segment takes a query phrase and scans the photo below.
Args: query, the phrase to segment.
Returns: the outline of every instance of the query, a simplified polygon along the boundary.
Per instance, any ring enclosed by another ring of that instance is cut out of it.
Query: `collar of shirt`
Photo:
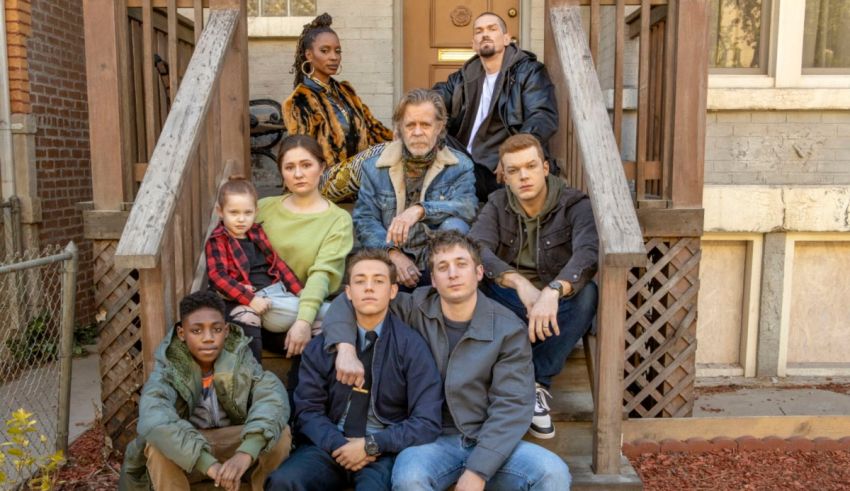
[[[367,330],[363,328],[358,324],[358,334],[359,346],[365,348]],[[373,330],[380,338],[383,325],[383,321],[377,325]]]

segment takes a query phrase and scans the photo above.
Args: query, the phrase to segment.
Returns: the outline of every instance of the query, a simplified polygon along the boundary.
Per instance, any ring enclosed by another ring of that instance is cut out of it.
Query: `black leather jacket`
[[[538,61],[533,53],[521,50],[512,44],[506,47],[502,66],[494,91],[495,104],[487,119],[480,128],[473,146],[472,158],[475,163],[486,166],[493,172],[498,164],[498,147],[509,136],[519,133],[531,133],[539,139],[548,156],[548,141],[558,128],[558,114],[554,88],[544,65]],[[442,95],[449,115],[447,132],[465,147],[475,119],[482,83],[481,78],[485,76],[483,65],[478,56],[474,56],[458,71],[450,75],[447,81],[436,84],[433,89]]]

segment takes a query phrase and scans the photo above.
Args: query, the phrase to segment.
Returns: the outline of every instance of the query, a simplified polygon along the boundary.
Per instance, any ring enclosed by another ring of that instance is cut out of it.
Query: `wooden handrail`
[[[599,302],[597,319],[596,368],[594,375],[594,405],[592,467],[596,474],[619,474],[621,467],[621,443],[623,412],[623,395],[626,305],[629,269],[646,264],[646,252],[617,142],[606,107],[578,4],[550,1],[547,40],[553,51],[547,55],[556,58],[549,63],[558,94],[567,147],[568,170],[574,186],[586,188],[590,197],[600,242]],[[625,2],[618,2],[618,17],[622,14]],[[600,2],[594,4],[597,16]]]
[[[576,6],[552,6],[549,12],[549,19],[561,69],[555,76],[563,77],[566,82],[571,117],[579,149],[585,179],[594,211],[600,242],[600,256],[603,265],[626,267],[645,265],[646,257],[642,235],[624,172],[622,162],[610,121],[582,22],[580,8]]]
[[[207,113],[218,94],[215,88],[225,63],[225,56],[236,32],[240,14],[238,8],[213,10],[193,54],[155,148],[146,173],[116,251],[115,263],[118,268],[154,269],[159,263],[164,237],[175,210],[175,205],[192,160],[197,154]]]

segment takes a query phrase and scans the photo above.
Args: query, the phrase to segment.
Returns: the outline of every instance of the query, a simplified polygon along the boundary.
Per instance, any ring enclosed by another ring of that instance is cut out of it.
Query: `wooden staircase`
[[[702,230],[701,192],[706,72],[707,0],[546,0],[545,59],[557,92],[561,125],[550,145],[571,185],[589,192],[600,238],[600,305],[591,384],[582,349],[574,352],[552,390],[558,437],[543,444],[569,462],[575,480],[573,489],[637,489],[641,484],[621,453],[622,422],[627,417],[687,416],[692,405],[699,240]],[[97,299],[106,316],[101,338],[104,416],[107,431],[119,448],[132,436],[139,389],[152,366],[154,349],[177,317],[178,299],[200,286],[203,274],[202,247],[214,219],[212,210],[218,185],[232,173],[250,175],[248,136],[247,33],[245,5],[238,0],[84,0],[94,196],[87,219],[101,224],[87,236],[95,242]],[[623,161],[624,62],[627,31],[640,39],[635,160]],[[600,12],[604,8],[615,9],[613,109],[609,112],[596,68],[602,30]],[[156,52],[171,62],[167,92],[149,62]],[[192,8],[199,21],[188,36],[185,22],[178,22],[178,8]],[[283,376],[288,362],[272,354],[263,363]],[[588,7],[590,32],[585,33],[582,8]]]

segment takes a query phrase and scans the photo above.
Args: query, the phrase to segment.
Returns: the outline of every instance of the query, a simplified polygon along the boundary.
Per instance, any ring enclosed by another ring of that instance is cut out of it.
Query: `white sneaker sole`
[[[549,433],[541,433],[537,431],[536,432],[533,428],[529,428],[528,433],[534,437],[538,439],[541,439],[546,440],[551,439],[555,437],[555,431],[553,431]]]

